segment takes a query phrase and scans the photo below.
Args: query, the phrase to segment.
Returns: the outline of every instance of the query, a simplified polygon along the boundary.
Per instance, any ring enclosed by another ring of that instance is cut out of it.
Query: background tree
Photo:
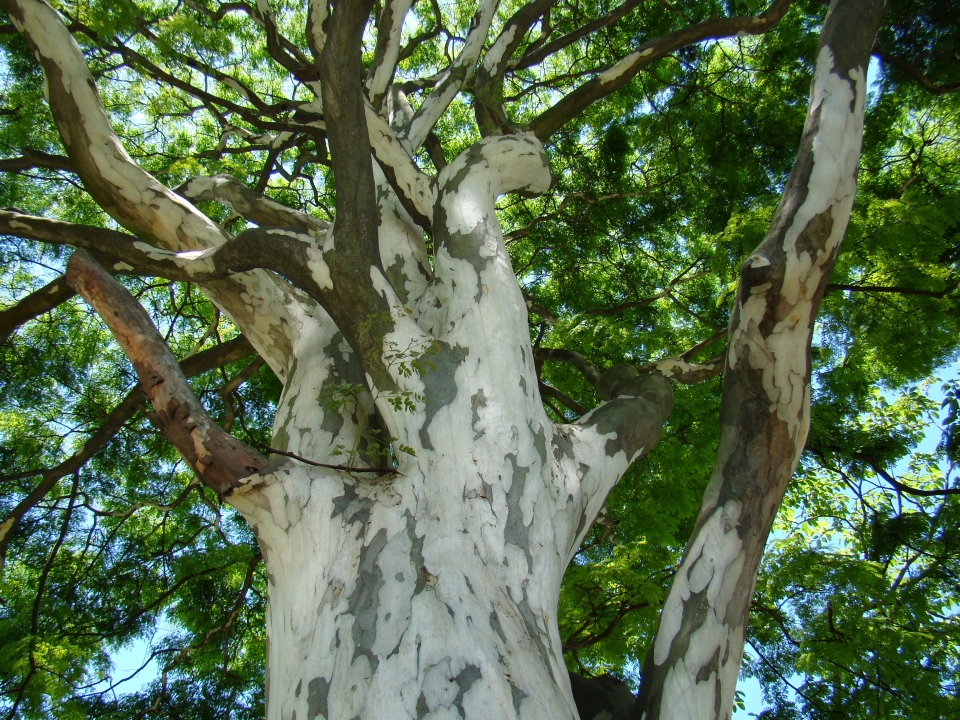
[[[928,374],[955,354],[957,32],[950,6],[865,3],[824,5],[510,4],[159,4],[57,5],[10,0],[4,46],[5,239],[3,382],[3,689],[7,715],[262,715],[264,689],[270,717],[438,716],[572,717],[561,652],[581,676],[609,672],[629,681],[647,657],[637,700],[613,680],[572,678],[581,714],[725,717],[730,711],[759,557],[807,433],[810,380],[815,373],[811,442],[760,585],[748,667],[765,679],[776,714],[907,714],[917,704],[943,715],[955,704],[953,482],[945,468],[955,445],[949,423],[940,449],[903,465],[933,409],[915,391],[890,404],[887,396]],[[109,653],[150,635],[159,677],[138,692],[118,692]],[[828,278],[851,208],[864,110],[868,116],[860,196],[832,286]],[[880,83],[866,104],[866,64],[871,53],[882,61]],[[573,557],[556,613],[559,576]],[[64,245],[79,247],[66,272]]]

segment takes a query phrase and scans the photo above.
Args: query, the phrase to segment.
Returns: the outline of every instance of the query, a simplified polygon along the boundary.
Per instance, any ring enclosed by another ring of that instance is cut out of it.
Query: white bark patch
[[[654,49],[652,46],[644,49],[636,51],[623,58],[611,67],[601,73],[598,77],[601,83],[605,84],[614,81],[621,77],[630,70],[633,65],[640,59],[648,56],[652,54]]]
[[[688,659],[693,657],[690,653],[705,653],[709,645],[709,654],[727,638],[730,629],[725,618],[726,607],[735,591],[743,561],[742,544],[736,529],[740,512],[739,502],[729,501],[724,506],[717,508],[698,534],[676,576],[663,610],[654,648],[654,662],[660,666],[667,661],[671,647],[681,627],[685,602],[694,594],[706,592],[709,611],[696,633],[702,633],[696,645],[691,641]]]
[[[406,16],[412,5],[412,0],[398,0],[391,4],[391,25],[389,29],[379,27],[379,33],[389,32],[389,37],[382,61],[376,68],[372,77],[368,79],[366,86],[368,97],[375,97],[384,94],[392,78],[400,50],[402,30]]]
[[[490,74],[495,74],[498,68],[504,60],[504,55],[515,37],[518,27],[517,25],[513,25],[497,39],[493,46],[487,52],[482,63],[483,68]]]
[[[806,195],[784,236],[783,245],[786,261],[781,297],[791,308],[765,340],[757,329],[765,313],[767,284],[750,289],[751,296],[742,306],[739,326],[730,345],[730,365],[735,367],[744,347],[749,347],[750,366],[762,370],[764,389],[779,419],[787,424],[793,437],[802,446],[808,427],[809,389],[806,385],[806,355],[803,351],[810,337],[813,320],[813,296],[822,278],[823,268],[843,238],[854,199],[857,167],[862,141],[865,84],[862,69],[851,70],[849,80],[834,73],[834,58],[829,46],[823,46],[818,56],[807,123],[819,122],[812,144],[813,164]],[[824,246],[814,254],[798,245],[801,234],[819,218],[829,219],[831,228]],[[751,267],[769,266],[769,259],[754,255],[749,261]]]

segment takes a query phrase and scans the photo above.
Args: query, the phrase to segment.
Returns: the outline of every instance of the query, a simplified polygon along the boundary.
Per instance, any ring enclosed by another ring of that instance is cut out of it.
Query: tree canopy
[[[661,441],[618,483],[564,576],[558,618],[567,668],[587,678],[608,674],[634,692],[663,604],[710,480],[719,441],[724,347],[742,264],[768,231],[800,144],[826,4],[811,0],[658,2],[385,0],[361,12],[363,89],[374,152],[408,213],[424,230],[428,258],[440,242],[415,188],[418,175],[391,160],[394,144],[407,143],[416,170],[432,178],[483,137],[531,133],[543,143],[554,181],[545,193],[511,192],[497,202],[505,242],[527,305],[540,394],[552,421],[570,423],[602,402],[596,378],[622,363],[644,368],[671,357],[685,364]],[[0,710],[10,718],[87,717],[255,718],[263,715],[266,577],[255,536],[154,427],[134,370],[108,328],[63,279],[71,245],[93,251],[147,310],[210,416],[226,431],[264,455],[287,446],[271,433],[285,378],[276,357],[257,352],[230,307],[218,309],[193,278],[150,269],[150,252],[119,262],[111,249],[130,233],[153,245],[162,231],[132,221],[86,178],[83,162],[57,128],[41,63],[13,24],[0,27],[0,265]],[[814,329],[812,416],[807,444],[766,548],[753,603],[743,673],[761,680],[771,718],[946,717],[960,710],[960,586],[960,382],[953,368],[960,344],[960,7],[953,1],[889,0],[874,49],[856,202]],[[347,228],[345,179],[360,162],[337,151],[333,102],[317,89],[319,77],[339,77],[312,54],[319,27],[336,32],[301,1],[91,0],[51,3],[83,52],[113,129],[134,162],[202,211],[225,236],[240,238],[292,208],[305,226]],[[358,354],[378,306],[368,297],[329,300]],[[111,658],[133,643],[149,647],[149,662],[129,679],[115,672]],[[370,435],[364,453],[392,469],[405,450],[390,437]],[[356,461],[357,447],[340,452],[347,467]],[[377,382],[376,362],[363,369]]]

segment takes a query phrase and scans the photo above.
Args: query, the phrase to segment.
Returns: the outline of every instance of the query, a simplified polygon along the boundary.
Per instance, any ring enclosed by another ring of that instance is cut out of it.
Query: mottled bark
[[[810,420],[810,345],[815,317],[850,216],[862,139],[867,66],[884,5],[880,0],[835,0],[831,5],[821,35],[807,118],[798,155],[767,237],[742,265],[740,283],[730,322],[721,411],[721,435],[715,469],[691,537],[665,603],[655,638],[646,658],[635,716],[647,720],[690,718],[730,718],[747,626],[747,616],[763,549],[790,478],[802,452]]]

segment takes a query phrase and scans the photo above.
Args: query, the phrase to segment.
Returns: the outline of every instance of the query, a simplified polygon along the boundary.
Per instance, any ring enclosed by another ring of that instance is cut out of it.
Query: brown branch
[[[213,422],[187,382],[179,365],[153,324],[145,309],[86,252],[78,248],[68,263],[67,280],[102,318],[133,365],[156,412],[147,415],[162,431],[204,483],[222,496],[241,484],[241,479],[257,471],[266,463],[266,459],[254,450],[230,435]]]
[[[11,306],[0,311],[0,343],[4,342],[16,328],[41,315],[52,310],[76,295],[66,282],[64,276],[60,276],[42,287],[26,296]]]
[[[914,80],[927,91],[936,96],[960,90],[960,82],[956,82],[938,85],[931,81],[915,64],[891,54],[875,45],[872,54],[886,64],[896,69],[908,77]]]
[[[571,364],[580,371],[583,376],[590,384],[595,386],[599,380],[601,372],[597,367],[578,352],[562,349],[541,347],[536,349],[535,353],[537,360],[546,360],[556,362],[563,362]]]
[[[575,413],[576,415],[581,416],[588,412],[587,408],[581,405],[557,389],[551,386],[546,384],[541,381],[538,385],[542,396],[546,396],[555,399]]]
[[[846,291],[872,293],[887,293],[942,298],[956,289],[958,283],[954,282],[941,291],[933,291],[899,287],[891,286],[871,286],[836,284],[827,285],[826,292]]]
[[[44,152],[24,148],[22,152],[23,156],[0,160],[0,172],[18,172],[38,168],[74,172],[73,166],[69,158],[57,155],[52,155]]]
[[[642,3],[644,0],[627,0],[616,9],[605,15],[545,45],[534,51],[526,53],[515,61],[508,62],[507,69],[524,69],[541,62],[551,55],[559,51],[573,43],[595,32],[616,22]]]
[[[352,473],[374,473],[400,475],[399,471],[391,467],[383,467],[361,468],[353,467],[346,465],[329,464],[316,462],[290,452],[283,451],[266,446],[260,446],[260,449],[271,454],[275,454],[291,458],[315,467],[319,467]]]
[[[645,307],[660,299],[670,296],[676,286],[682,284],[698,279],[708,274],[705,272],[696,273],[684,279],[684,275],[687,271],[683,273],[669,282],[663,290],[651,296],[634,301],[627,302],[607,308],[601,308],[586,310],[582,313],[588,315],[609,316],[617,314],[625,310]]]
[[[545,140],[570,120],[578,116],[589,106],[623,87],[644,68],[682,48],[705,41],[740,35],[752,35],[764,33],[777,24],[794,0],[775,0],[762,14],[750,17],[711,18],[644,43],[635,52],[623,59],[616,65],[575,89],[531,122],[529,128],[540,140]]]
[[[78,471],[98,452],[105,447],[134,415],[138,407],[148,399],[146,394],[137,386],[110,412],[97,430],[91,434],[74,455],[52,468],[16,474],[13,478],[23,478],[42,474],[41,482],[13,508],[0,526],[0,567],[4,561],[8,544],[16,527],[24,515],[41,501],[56,485],[59,480]],[[245,337],[239,336],[234,339],[210,349],[202,351],[180,363],[180,368],[186,378],[192,377],[214,368],[234,362],[253,353],[253,348]]]

